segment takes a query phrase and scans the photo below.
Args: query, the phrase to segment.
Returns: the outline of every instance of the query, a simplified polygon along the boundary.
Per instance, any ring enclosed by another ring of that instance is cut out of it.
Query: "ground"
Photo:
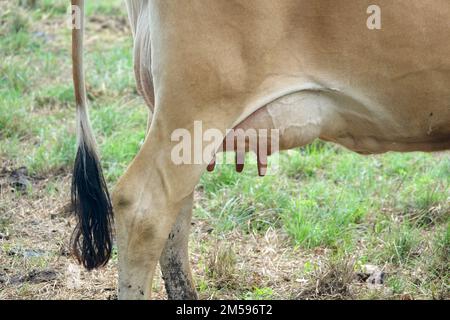
[[[450,153],[394,153],[368,157],[357,155],[337,146],[319,141],[310,146],[281,154],[279,175],[258,179],[256,165],[247,165],[244,174],[237,174],[231,165],[219,165],[214,173],[205,173],[196,191],[196,201],[190,247],[196,285],[201,299],[449,299],[450,201]],[[28,1],[0,1],[0,299],[115,299],[117,284],[117,256],[103,269],[89,273],[80,268],[70,256],[68,246],[74,223],[69,204],[70,171],[75,155],[75,113],[71,80],[70,31],[66,26],[66,1],[38,0],[35,9],[25,7]],[[92,121],[101,148],[102,162],[111,188],[138,150],[145,134],[147,109],[135,89],[131,52],[132,41],[122,0],[108,1],[88,1],[88,14],[86,50],[87,78]],[[154,285],[155,298],[166,298],[159,272]]]

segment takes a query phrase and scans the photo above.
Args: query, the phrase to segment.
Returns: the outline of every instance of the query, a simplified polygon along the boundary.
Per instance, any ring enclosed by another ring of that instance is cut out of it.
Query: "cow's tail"
[[[72,46],[73,74],[77,114],[77,153],[73,171],[71,198],[77,221],[77,225],[73,233],[71,241],[72,251],[78,261],[84,265],[89,270],[103,266],[107,263],[111,255],[112,243],[112,232],[111,227],[113,218],[110,197],[100,164],[96,143],[89,121],[86,91],[83,64],[84,11],[84,0],[72,0],[72,9],[74,13],[74,25],[72,33]]]

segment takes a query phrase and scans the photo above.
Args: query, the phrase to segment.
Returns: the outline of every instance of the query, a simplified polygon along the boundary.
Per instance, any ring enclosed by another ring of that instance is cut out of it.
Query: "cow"
[[[361,154],[420,151],[430,152],[450,149],[450,7],[448,0],[377,0],[381,13],[381,28],[368,28],[368,10],[371,0],[189,0],[126,0],[134,41],[134,68],[138,90],[150,108],[148,133],[139,152],[117,183],[111,198],[102,174],[95,142],[89,123],[83,65],[84,0],[71,0],[82,11],[80,28],[73,29],[73,59],[78,131],[78,150],[73,173],[72,199],[78,222],[72,241],[74,254],[88,270],[105,265],[111,254],[113,216],[118,250],[119,299],[150,299],[155,266],[160,263],[169,299],[197,299],[188,258],[188,240],[194,189],[203,173],[214,166],[214,151],[200,163],[173,163],[171,153],[176,143],[170,136],[179,128],[193,134],[195,121],[201,121],[203,128],[218,130],[225,137],[230,128],[279,129],[279,149],[284,150],[306,145],[317,139],[334,142]],[[269,151],[258,155],[259,172],[262,176]],[[215,143],[216,152],[228,146]],[[270,144],[265,138],[257,143]]]

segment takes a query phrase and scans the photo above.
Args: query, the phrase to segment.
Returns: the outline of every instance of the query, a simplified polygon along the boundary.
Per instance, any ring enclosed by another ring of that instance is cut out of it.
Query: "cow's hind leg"
[[[203,163],[195,164],[180,164],[171,160],[173,148],[177,143],[171,141],[171,135],[177,128],[185,128],[194,137],[192,123],[199,115],[194,113],[190,114],[177,123],[172,119],[176,119],[170,109],[165,105],[160,107],[160,112],[155,114],[147,137],[139,153],[115,187],[113,196],[119,261],[119,299],[142,299],[151,297],[151,286],[156,266],[164,249],[162,261],[164,275],[170,280],[169,297],[174,298],[196,298],[192,283],[187,256],[187,246],[193,191],[207,165]],[[182,280],[188,280],[190,284],[185,284]],[[180,230],[179,234],[170,232]]]
[[[140,152],[116,186],[113,197],[119,258],[119,299],[142,299],[151,297],[151,287],[154,271],[170,233],[185,202],[190,198],[194,188],[198,181],[202,170],[195,170],[195,166],[184,165],[176,166],[170,160],[170,144],[154,132],[153,125],[148,138],[144,143]]]
[[[194,300],[198,299],[197,293],[193,282],[188,250],[189,236],[192,215],[193,199],[193,194],[186,199],[178,216],[177,220],[170,233],[160,259],[160,264],[168,297],[171,300]],[[149,105],[149,111],[147,126],[147,133],[149,132],[151,125],[153,114],[152,105]]]
[[[189,234],[191,222],[193,201],[192,195],[185,200],[176,222],[169,236],[160,259],[160,264],[165,284],[167,294],[169,299],[174,300],[194,300],[198,299],[192,276],[189,260],[188,246],[189,238]]]

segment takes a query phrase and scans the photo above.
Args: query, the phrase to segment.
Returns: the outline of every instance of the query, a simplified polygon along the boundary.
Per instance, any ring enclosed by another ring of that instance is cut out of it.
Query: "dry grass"
[[[235,252],[231,246],[225,246],[217,242],[212,249],[209,255],[207,263],[207,267],[206,274],[211,280],[215,282],[215,286],[219,289],[224,288],[234,288],[240,284],[237,280],[237,274],[236,265],[237,261]]]
[[[4,169],[0,179],[1,195],[1,231],[3,235],[0,240],[0,299],[116,299],[117,271],[117,260],[115,256],[107,267],[93,272],[85,272],[68,254],[68,243],[74,225],[74,221],[67,209],[70,181],[70,176],[64,175],[48,179],[30,177],[31,189],[25,192],[18,192],[11,187],[9,177],[10,170]],[[231,232],[224,238],[218,239],[213,235],[207,221],[195,220],[191,240],[191,260],[201,299],[240,299],[259,288],[271,288],[273,294],[267,298],[290,298],[293,292],[298,292],[305,283],[294,276],[301,275],[305,261],[310,260],[319,261],[323,252],[317,251],[315,257],[306,255],[299,250],[293,250],[288,241],[286,236],[275,230],[269,230],[263,235],[245,235],[238,232]],[[159,276],[155,278],[154,291],[154,299],[165,299],[163,280]]]
[[[71,177],[65,176],[49,179],[41,178],[30,178],[32,185],[30,190],[23,192],[19,192],[10,187],[7,175],[8,171],[4,171],[0,184],[1,192],[0,197],[2,205],[0,210],[0,214],[7,237],[0,240],[0,273],[1,277],[0,286],[0,299],[107,299],[115,291],[116,283],[115,262],[111,263],[105,270],[87,273],[78,266],[68,254],[68,243],[74,223],[67,210],[68,196],[61,197],[61,193],[67,195]],[[49,188],[54,189],[53,195],[49,195]]]
[[[349,299],[357,297],[376,298],[390,298],[395,296],[383,286],[373,286],[358,279],[355,258],[351,256],[336,258],[329,249],[301,250],[292,248],[288,236],[277,230],[269,228],[264,234],[245,234],[237,230],[217,236],[208,221],[194,219],[191,241],[191,263],[201,299]],[[68,210],[70,176],[64,175],[50,178],[38,177],[28,177],[32,186],[27,191],[19,192],[10,185],[10,169],[4,168],[0,177],[0,251],[0,299],[115,299],[117,284],[117,259],[115,255],[106,268],[86,273],[68,254],[68,244],[75,223]],[[164,285],[158,268],[153,290],[155,299],[166,299]],[[440,246],[435,259],[439,259],[448,248]],[[448,270],[442,270],[442,264],[438,263],[438,276],[442,277]],[[399,298],[410,297],[403,293]]]
[[[49,179],[28,177],[32,185],[29,191],[19,192],[10,186],[9,174],[10,170],[4,168],[0,181],[2,207],[0,212],[2,236],[0,240],[0,299],[110,299],[116,297],[117,272],[115,256],[106,268],[88,273],[78,266],[68,254],[68,243],[75,222],[67,210],[70,177],[65,175]],[[196,221],[192,238],[194,273],[200,275],[200,281],[204,278],[212,282],[215,288],[223,287],[229,289],[218,296],[215,289],[208,293],[203,292],[203,298],[236,298],[236,286],[249,287],[258,284],[277,284],[272,275],[290,272],[291,267],[280,270],[280,260],[284,260],[285,265],[293,264],[272,247],[279,245],[272,242],[271,249],[263,246],[269,238],[259,239],[252,237],[246,238],[234,233],[229,239],[223,239],[225,243],[233,243],[237,250],[257,253],[264,249],[268,254],[239,254],[239,260],[231,247],[220,247],[205,227],[206,222]],[[157,277],[154,288],[155,298],[165,298],[164,288],[161,278]],[[242,275],[242,268],[247,265],[252,267],[253,277],[245,279]],[[211,249],[210,255],[204,255],[201,251],[203,246]],[[279,276],[280,288],[285,288],[285,280]],[[209,272],[201,267],[207,262]],[[49,196],[49,189],[55,189],[54,194]]]
[[[321,299],[325,298],[330,299],[341,299],[352,298],[351,286],[355,281],[355,261],[350,257],[345,257],[341,258],[328,258],[313,268],[315,269],[307,275],[307,283],[298,296],[301,299],[309,299],[307,298]]]

